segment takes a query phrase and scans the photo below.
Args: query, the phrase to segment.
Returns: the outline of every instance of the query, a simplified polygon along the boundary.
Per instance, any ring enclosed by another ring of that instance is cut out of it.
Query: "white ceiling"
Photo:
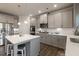
[[[56,3],[0,3],[0,11],[13,14],[18,16],[22,15],[20,16],[25,15],[30,15],[28,14],[37,15],[38,14],[38,10],[42,10],[42,12],[51,11],[52,11],[66,7],[71,5],[73,4],[65,3],[57,3],[57,7],[55,8],[53,5]],[[20,5],[20,7],[17,6]],[[46,9],[47,7],[48,9],[49,10]]]

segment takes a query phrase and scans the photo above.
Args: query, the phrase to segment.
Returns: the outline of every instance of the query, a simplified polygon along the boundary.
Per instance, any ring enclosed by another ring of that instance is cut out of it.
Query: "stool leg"
[[[13,50],[11,50],[11,56],[13,56]]]
[[[24,56],[26,56],[26,48],[24,46]]]
[[[22,57],[23,55],[23,49],[22,51]]]
[[[7,47],[7,57],[8,55],[8,45]]]

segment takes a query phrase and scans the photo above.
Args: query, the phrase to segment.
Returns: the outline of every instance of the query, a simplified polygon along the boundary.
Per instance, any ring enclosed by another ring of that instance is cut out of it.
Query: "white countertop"
[[[70,41],[70,38],[79,38],[79,36],[71,35],[69,36],[67,36],[66,48],[65,55],[68,56],[79,56],[79,43],[74,43]]]
[[[63,36],[68,36],[65,34],[48,34],[50,35],[54,35]]]
[[[7,40],[8,40],[13,44],[17,44],[23,42],[27,42],[33,39],[41,37],[39,36],[32,35],[26,34],[24,35],[21,36],[21,37],[18,35],[6,36]]]

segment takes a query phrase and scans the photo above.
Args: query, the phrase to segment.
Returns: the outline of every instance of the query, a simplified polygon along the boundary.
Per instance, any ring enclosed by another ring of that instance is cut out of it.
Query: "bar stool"
[[[8,44],[7,47],[7,56],[10,55],[11,55],[11,50],[13,50],[13,45],[12,44]]]
[[[17,54],[17,56],[23,56],[23,49],[18,49]]]
[[[7,47],[7,56],[14,56],[13,44],[12,46],[12,44],[8,44]],[[17,56],[26,56],[26,48],[24,47],[22,48],[18,48],[17,51]]]
[[[18,49],[17,54],[19,56],[26,56],[26,51],[25,47],[21,49]]]
[[[14,56],[14,52],[15,51],[11,50],[11,56]]]

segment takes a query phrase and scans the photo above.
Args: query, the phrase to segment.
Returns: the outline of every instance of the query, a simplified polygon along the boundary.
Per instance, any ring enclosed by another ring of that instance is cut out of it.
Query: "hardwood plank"
[[[5,46],[0,46],[0,56],[5,56]]]
[[[52,46],[46,44],[40,43],[40,51],[39,56],[64,56],[65,54],[65,50],[63,49]]]

